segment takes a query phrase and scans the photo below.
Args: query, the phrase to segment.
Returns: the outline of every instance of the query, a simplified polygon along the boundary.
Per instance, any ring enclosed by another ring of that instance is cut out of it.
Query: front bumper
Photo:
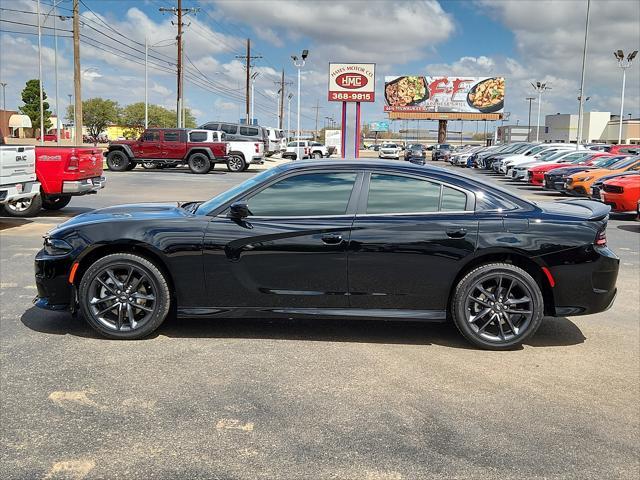
[[[95,177],[73,181],[63,181],[62,188],[62,193],[64,194],[81,195],[96,192],[104,187],[107,179],[103,176],[99,177]]]
[[[37,196],[40,192],[41,183],[35,181],[30,182],[21,182],[14,184],[4,185],[0,187],[0,202],[4,203]]]
[[[400,154],[399,153],[399,152],[392,153],[386,152],[388,153],[380,152],[379,154],[379,158],[387,158],[398,159]]]
[[[73,303],[74,293],[74,287],[68,281],[68,277],[73,263],[73,259],[71,255],[50,256],[44,250],[40,250],[36,255],[35,260],[35,279],[37,291],[37,296],[34,302],[36,306],[51,310],[70,310]]]
[[[565,316],[595,314],[606,310],[613,304],[617,291],[616,284],[619,267],[619,259],[609,248],[591,246],[580,251],[567,251],[545,258],[545,261],[551,261],[555,266],[550,265],[549,268],[556,284],[552,289],[555,308],[555,316]]]

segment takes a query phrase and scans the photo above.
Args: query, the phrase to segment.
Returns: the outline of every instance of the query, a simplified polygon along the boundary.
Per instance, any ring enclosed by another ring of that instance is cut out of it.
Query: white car
[[[555,155],[561,152],[576,152],[576,147],[565,146],[567,147],[552,147],[546,150],[543,150],[532,156],[515,156],[504,162],[501,169],[506,176],[510,176],[511,169],[522,164],[533,162],[542,162]]]
[[[225,142],[229,144],[229,151],[227,163],[228,169],[233,172],[246,171],[250,165],[259,165],[264,163],[264,143],[259,141],[249,142],[251,141],[228,141],[225,132],[221,131],[198,129],[192,129],[188,131],[189,137],[189,142]]]
[[[541,161],[531,161],[526,163],[522,163],[514,167],[510,171],[510,177],[515,180],[523,180],[528,178],[528,169],[534,166],[546,163],[567,163],[587,157],[593,154],[593,151],[587,150],[580,150],[576,152],[575,148],[571,150],[565,150],[559,151]]]
[[[456,153],[450,158],[450,164],[457,166],[466,167],[468,159],[470,156],[484,148],[480,146],[466,148]]]
[[[507,174],[510,165],[511,165],[516,161],[525,161],[537,158],[544,153],[550,150],[556,151],[560,149],[567,149],[567,148],[575,150],[575,146],[571,147],[571,145],[566,144],[541,144],[534,146],[519,154],[504,158],[498,165],[498,170],[500,173]]]
[[[39,205],[41,201],[40,192],[40,184],[37,180],[35,169],[36,156],[35,153],[35,146],[19,145],[5,145],[3,136],[0,130],[0,210],[3,210],[3,205],[9,202],[19,202],[25,200],[31,203],[33,198]],[[35,211],[39,211],[39,207]]]
[[[384,143],[379,149],[379,153],[378,157],[382,159],[385,158],[389,158],[398,160],[400,156],[400,152],[401,150],[400,146],[394,143]]]

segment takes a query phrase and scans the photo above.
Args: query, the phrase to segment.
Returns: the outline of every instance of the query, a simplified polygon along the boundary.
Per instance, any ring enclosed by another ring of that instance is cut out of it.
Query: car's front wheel
[[[491,350],[505,350],[514,348],[535,333],[542,321],[544,309],[543,297],[537,282],[524,270],[511,264],[501,263],[484,264],[470,272],[457,284],[451,303],[451,312],[455,325],[467,340],[479,347]]]
[[[170,294],[167,280],[160,270],[150,261],[138,255],[123,253],[116,253],[101,258],[93,263],[81,277],[78,297],[81,311],[89,324],[103,336],[118,339],[138,339],[149,335],[159,327],[168,315],[170,304]]]

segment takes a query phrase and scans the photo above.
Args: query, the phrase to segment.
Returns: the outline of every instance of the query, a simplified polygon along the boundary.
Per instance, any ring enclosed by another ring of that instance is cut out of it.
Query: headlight
[[[44,248],[45,252],[49,255],[55,256],[60,255],[64,255],[68,253],[74,249],[70,244],[65,241],[61,239],[53,239],[45,236],[44,241]]]
[[[593,176],[588,176],[584,178],[583,181],[588,181],[594,178]]]

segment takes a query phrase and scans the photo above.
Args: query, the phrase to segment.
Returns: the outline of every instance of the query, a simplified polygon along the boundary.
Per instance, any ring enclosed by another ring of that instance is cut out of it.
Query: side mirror
[[[237,219],[242,219],[247,217],[251,214],[247,202],[239,201],[234,203],[230,206],[229,217]]]

